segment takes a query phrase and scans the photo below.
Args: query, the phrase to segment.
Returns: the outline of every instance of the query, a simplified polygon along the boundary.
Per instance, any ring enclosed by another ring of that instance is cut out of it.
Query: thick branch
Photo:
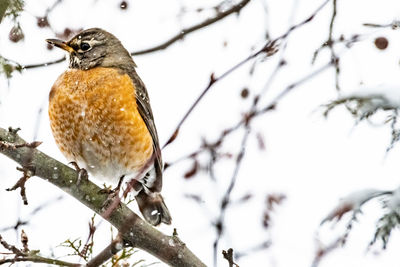
[[[110,216],[106,219],[122,233],[123,240],[133,246],[146,251],[168,264],[174,266],[206,266],[182,243],[177,243],[175,237],[165,235],[147,223],[132,211],[125,205],[121,203],[120,207],[111,212]],[[105,203],[107,196],[103,194],[98,194],[100,188],[96,185],[89,181],[83,181],[77,186],[78,173],[71,168],[52,158],[36,149],[28,147],[12,148],[1,147],[0,152],[23,166],[31,166],[35,167],[35,175],[42,178],[58,187],[78,200],[92,210],[100,215],[104,213],[103,203]],[[8,142],[17,145],[27,143],[16,134],[4,129],[0,128],[0,141]],[[176,245],[170,247],[171,243]]]

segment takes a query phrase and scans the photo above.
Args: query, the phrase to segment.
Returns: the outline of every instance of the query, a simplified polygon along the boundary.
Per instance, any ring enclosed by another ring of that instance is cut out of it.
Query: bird
[[[99,28],[89,28],[78,33],[68,41],[56,39],[45,39],[49,44],[67,51],[69,65],[68,69],[59,76],[50,90],[48,111],[51,128],[56,144],[66,158],[88,172],[100,181],[116,183],[126,177],[136,179],[137,183],[133,191],[140,211],[147,222],[155,226],[161,223],[171,224],[171,216],[161,194],[162,185],[163,165],[158,136],[148,94],[145,85],[136,72],[136,65],[130,54],[113,34]]]

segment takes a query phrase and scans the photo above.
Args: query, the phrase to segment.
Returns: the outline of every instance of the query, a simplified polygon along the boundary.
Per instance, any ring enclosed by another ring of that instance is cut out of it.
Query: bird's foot
[[[104,188],[100,190],[99,189],[99,193],[104,194],[108,194],[107,198],[104,204],[104,206],[106,206],[110,203],[117,197],[119,197],[119,193],[121,189],[122,181],[123,183],[124,176],[121,176],[119,179],[118,185],[113,189],[109,186],[108,187],[104,185]]]
[[[78,173],[78,177],[76,185],[77,183],[78,187],[81,182],[82,181],[88,181],[88,173],[86,169],[82,168],[79,167],[77,163],[73,161],[73,162],[68,163],[72,165]]]
[[[124,175],[119,178],[119,180],[118,185],[113,189],[111,189],[111,186],[106,186],[104,183],[104,188],[100,190],[99,189],[99,193],[106,194],[112,194],[119,193],[119,192],[121,188],[122,183],[125,176]]]

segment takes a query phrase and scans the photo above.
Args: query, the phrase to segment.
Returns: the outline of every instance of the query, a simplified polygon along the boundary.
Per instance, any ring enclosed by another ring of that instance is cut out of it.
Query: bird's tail
[[[167,224],[171,224],[171,216],[161,194],[159,193],[146,192],[143,188],[136,197],[137,202],[140,210],[146,221],[151,224],[155,226],[159,225],[161,222]]]

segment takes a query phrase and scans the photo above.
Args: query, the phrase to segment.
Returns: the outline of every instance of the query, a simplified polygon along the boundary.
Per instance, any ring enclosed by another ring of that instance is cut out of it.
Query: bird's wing
[[[135,70],[129,72],[129,75],[131,78],[135,87],[136,101],[138,110],[142,118],[145,123],[153,141],[153,147],[155,155],[154,165],[155,171],[155,177],[149,177],[155,179],[149,187],[150,190],[156,192],[160,192],[162,187],[162,174],[163,166],[160,147],[159,143],[158,136],[151,108],[148,94],[145,85],[137,74]]]

